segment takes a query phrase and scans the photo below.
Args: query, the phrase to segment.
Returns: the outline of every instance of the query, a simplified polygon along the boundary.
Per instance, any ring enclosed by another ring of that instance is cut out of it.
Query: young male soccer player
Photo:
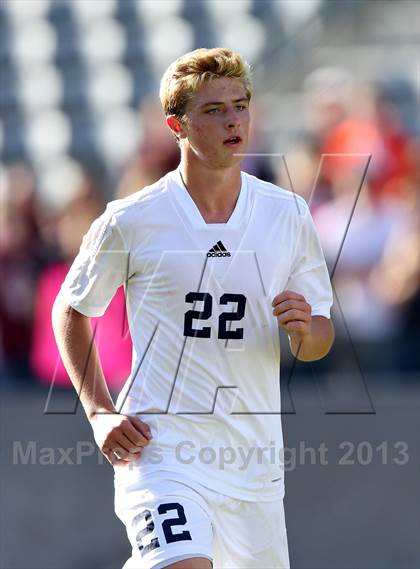
[[[239,55],[225,48],[195,50],[174,62],[163,75],[160,94],[168,125],[178,140],[182,152],[179,168],[136,194],[110,203],[104,214],[93,223],[64,282],[53,311],[54,328],[60,351],[92,426],[96,442],[115,469],[115,510],[126,526],[133,553],[125,567],[144,569],[170,568],[191,569],[234,568],[286,568],[289,564],[283,504],[282,434],[280,416],[278,325],[288,332],[292,352],[302,361],[321,359],[332,346],[334,332],[329,318],[332,296],[328,273],[307,204],[298,196],[240,171],[241,154],[246,153],[250,115],[251,86],[248,67]],[[125,283],[127,309],[133,344],[133,370],[114,407],[105,382],[92,339],[88,317],[102,315],[120,284]]]

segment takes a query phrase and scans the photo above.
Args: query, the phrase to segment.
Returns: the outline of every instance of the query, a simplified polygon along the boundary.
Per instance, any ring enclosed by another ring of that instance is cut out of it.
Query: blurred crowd
[[[345,357],[355,358],[354,351],[359,353],[359,366],[367,370],[388,371],[396,370],[409,371],[420,370],[420,294],[420,146],[418,104],[417,96],[409,82],[399,79],[374,84],[356,80],[344,68],[318,68],[306,78],[303,86],[306,130],[289,151],[277,177],[278,184],[302,194],[310,205],[330,272],[335,296],[333,315],[338,334],[335,365],[342,370]]]
[[[303,104],[306,126],[284,151],[285,160],[272,159],[269,141],[263,139],[259,126],[270,120],[259,108],[253,124],[249,152],[255,153],[243,161],[243,170],[303,195],[310,205],[331,274],[335,298],[333,317],[337,332],[337,346],[330,362],[336,370],[352,345],[359,354],[363,368],[378,371],[412,371],[420,369],[419,349],[420,283],[420,216],[419,123],[415,124],[415,94],[404,80],[372,85],[357,81],[342,68],[323,68],[310,73],[303,86]],[[154,101],[144,99],[140,110],[143,132],[142,141],[119,171],[113,173],[110,191],[108,178],[88,165],[70,161],[56,178],[55,198],[39,191],[37,171],[28,163],[5,164],[0,174],[0,252],[1,270],[0,293],[0,378],[2,382],[37,381],[46,385],[71,386],[58,354],[51,326],[51,309],[56,294],[90,224],[104,210],[106,200],[124,197],[153,182],[178,165],[179,151],[165,124],[161,110]],[[105,373],[111,389],[118,389],[127,377],[131,362],[131,344],[125,316],[123,291],[119,290],[104,316],[92,322]]]

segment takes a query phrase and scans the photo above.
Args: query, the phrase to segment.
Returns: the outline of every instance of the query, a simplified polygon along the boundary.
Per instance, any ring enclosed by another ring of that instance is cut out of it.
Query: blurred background
[[[18,464],[14,443],[35,441],[40,448],[76,448],[77,442],[93,440],[58,355],[50,322],[51,304],[91,222],[103,211],[107,201],[130,195],[178,166],[179,152],[165,124],[158,98],[158,84],[165,67],[178,56],[197,47],[231,46],[252,64],[255,86],[250,154],[243,162],[244,170],[302,195],[310,205],[330,271],[335,295],[333,318],[338,337],[332,352],[321,363],[295,364],[282,337],[282,377],[286,379],[284,427],[287,447],[326,442],[336,452],[329,465],[301,464],[288,474],[286,510],[288,516],[291,562],[294,567],[410,568],[420,566],[419,418],[420,404],[420,197],[420,7],[415,0],[3,0],[0,5],[0,321],[1,464],[3,469],[0,558],[1,568],[118,568],[129,555],[123,527],[112,515],[112,471],[92,453],[76,464]],[[97,339],[105,373],[112,392],[119,391],[130,368],[131,347],[123,319],[124,299],[121,289],[97,325]],[[373,459],[339,468],[342,441],[366,442],[373,447]],[[394,445],[399,441],[408,444],[410,461],[400,466]],[[386,462],[375,448],[385,441],[390,448]]]

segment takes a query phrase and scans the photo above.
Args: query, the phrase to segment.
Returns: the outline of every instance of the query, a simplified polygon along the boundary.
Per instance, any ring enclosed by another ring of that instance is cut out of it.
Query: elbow
[[[322,351],[316,352],[318,353],[313,353],[309,355],[303,354],[298,354],[296,357],[299,361],[309,363],[307,362],[311,362],[318,361],[324,358],[328,354],[330,350],[328,349],[329,350]]]

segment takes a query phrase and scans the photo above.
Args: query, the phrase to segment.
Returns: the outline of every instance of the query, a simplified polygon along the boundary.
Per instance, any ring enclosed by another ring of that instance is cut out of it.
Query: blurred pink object
[[[65,387],[73,387],[59,355],[53,332],[51,320],[51,312],[53,304],[69,268],[67,262],[58,262],[48,267],[41,272],[35,297],[35,310],[30,364],[33,373],[41,383],[50,385],[54,380],[54,385]],[[130,372],[132,347],[131,338],[127,329],[127,324],[125,316],[125,301],[122,286],[117,292],[104,315],[100,318],[91,318],[92,330],[97,325],[95,337],[104,373],[108,386],[111,390],[120,390]]]

